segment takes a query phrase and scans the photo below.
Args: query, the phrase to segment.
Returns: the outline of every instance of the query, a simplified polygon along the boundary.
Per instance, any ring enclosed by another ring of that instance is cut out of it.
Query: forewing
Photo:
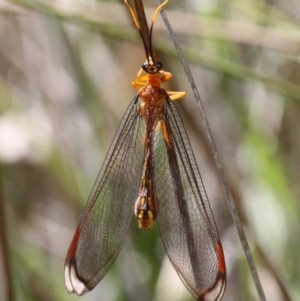
[[[145,123],[143,119],[139,117],[138,106],[139,106],[137,98],[132,101],[123,118],[104,161],[101,169],[88,200],[67,255],[65,270],[65,280],[67,288],[70,292],[75,292],[80,295],[94,287],[104,276],[116,258],[124,242],[130,223],[131,218],[134,210],[134,202],[137,196],[143,164]]]
[[[220,300],[225,289],[226,281],[226,273],[223,252],[217,229],[201,177],[187,135],[176,107],[167,97],[164,116],[161,122],[161,130],[156,133],[155,142],[155,177],[157,198],[159,202],[159,211],[157,219],[163,243],[170,260],[183,282],[197,300]]]

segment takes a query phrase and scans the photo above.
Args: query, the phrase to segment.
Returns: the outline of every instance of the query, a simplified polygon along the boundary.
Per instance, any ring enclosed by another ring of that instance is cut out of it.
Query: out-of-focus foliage
[[[77,296],[69,295],[64,287],[63,272],[64,258],[79,217],[111,140],[124,111],[136,92],[130,85],[144,60],[143,46],[122,1],[74,1],[17,0],[0,2],[0,138],[2,235],[6,225],[7,241],[1,240],[1,247],[0,300],[5,300],[9,289],[17,301],[79,300]],[[267,299],[273,301],[300,300],[299,220],[300,176],[300,38],[299,1],[278,0],[274,2],[259,0],[169,1],[166,12],[189,62],[204,104],[227,176],[250,242]],[[154,47],[165,69],[173,73],[174,78],[166,87],[171,90],[186,90],[188,95],[178,105],[186,125],[212,206],[225,250],[228,273],[228,286],[223,300],[238,301],[258,300],[242,250],[236,234],[204,135],[190,88],[162,22],[159,16],[154,31]],[[148,233],[137,229],[137,223],[134,219],[129,236],[113,268],[94,291],[83,296],[81,300],[137,300],[176,301],[193,299],[181,283],[166,257],[156,228]],[[153,1],[145,1],[149,18],[153,12]],[[6,279],[5,266],[11,269],[11,283]]]

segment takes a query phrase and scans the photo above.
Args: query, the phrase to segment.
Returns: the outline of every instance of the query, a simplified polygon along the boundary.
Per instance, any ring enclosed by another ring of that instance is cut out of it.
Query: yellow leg
[[[138,90],[141,89],[141,88],[146,86],[145,82],[143,81],[136,80],[131,83],[134,88]]]
[[[165,82],[170,80],[172,78],[172,74],[169,72],[167,72],[162,70],[159,72],[161,76],[160,80],[161,78],[161,82]]]
[[[148,76],[147,74],[145,75],[143,75],[141,74],[145,71],[141,68],[137,75],[137,76],[136,80],[131,83],[133,87],[137,89],[138,91],[141,88],[146,86],[146,84]]]
[[[180,91],[167,91],[168,94],[171,100],[171,101],[175,101],[182,98],[186,95],[186,92]]]

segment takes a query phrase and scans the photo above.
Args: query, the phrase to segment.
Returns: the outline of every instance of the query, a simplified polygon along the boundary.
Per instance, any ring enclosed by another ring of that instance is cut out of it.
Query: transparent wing
[[[123,118],[104,161],[101,169],[88,200],[72,242],[68,252],[65,267],[65,280],[67,288],[69,292],[75,292],[79,295],[92,289],[104,276],[116,258],[124,242],[130,223],[131,218],[134,211],[134,203],[137,196],[143,164],[145,123],[143,119],[139,117],[139,107],[138,98],[135,98],[128,108]]]
[[[171,262],[185,285],[197,300],[220,300],[225,289],[226,281],[226,273],[222,248],[217,229],[201,177],[188,138],[177,109],[169,99],[165,107],[164,117],[162,121],[161,131],[156,131],[155,142],[155,176],[157,197],[159,204],[159,211],[157,220],[164,247]]]

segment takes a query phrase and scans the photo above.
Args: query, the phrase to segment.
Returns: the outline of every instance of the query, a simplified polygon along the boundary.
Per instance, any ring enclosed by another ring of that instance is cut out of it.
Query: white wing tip
[[[65,267],[64,275],[65,277],[65,285],[69,293],[75,293],[79,296],[80,296],[89,291],[89,290],[85,285],[78,277],[75,269],[73,265],[71,264],[66,264]]]

